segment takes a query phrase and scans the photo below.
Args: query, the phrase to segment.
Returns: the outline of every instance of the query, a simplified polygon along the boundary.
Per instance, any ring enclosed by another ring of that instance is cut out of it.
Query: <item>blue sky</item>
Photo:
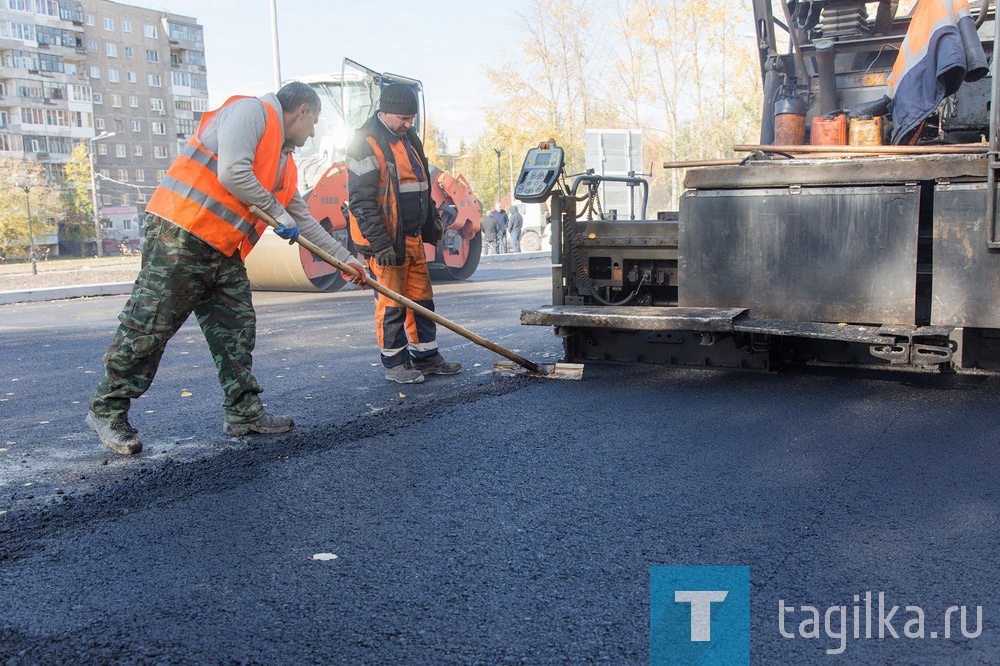
[[[277,0],[282,77],[286,78],[339,71],[343,57],[349,57],[375,70],[392,72],[423,80],[429,118],[446,132],[453,147],[463,138],[472,139],[484,129],[482,109],[494,101],[482,66],[501,61],[504,53],[515,52],[520,31],[517,12],[523,0],[502,2],[438,0]],[[155,2],[123,0],[127,3],[195,17],[204,26],[210,97],[214,107],[233,94],[259,94],[274,90],[269,0],[175,0]]]

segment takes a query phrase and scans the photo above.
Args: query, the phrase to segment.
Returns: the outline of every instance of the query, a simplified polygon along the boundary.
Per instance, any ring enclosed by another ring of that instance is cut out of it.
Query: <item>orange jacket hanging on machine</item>
[[[197,131],[182,149],[146,206],[146,211],[176,224],[210,244],[224,254],[231,255],[239,248],[241,259],[245,259],[267,225],[250,212],[248,206],[231,194],[220,182],[218,176],[218,156],[205,148],[198,139],[210,120],[225,106],[248,97],[234,96],[225,102],[222,107],[204,115]],[[297,191],[297,169],[290,153],[283,173],[279,173],[283,140],[282,122],[272,106],[262,101],[267,117],[264,134],[258,144],[253,162],[253,173],[262,186],[274,195],[283,206],[287,206]]]

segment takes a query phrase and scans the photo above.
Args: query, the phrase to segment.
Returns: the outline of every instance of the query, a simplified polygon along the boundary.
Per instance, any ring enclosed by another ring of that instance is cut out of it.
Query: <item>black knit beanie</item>
[[[416,115],[418,112],[418,101],[416,96],[412,89],[408,85],[400,83],[395,83],[383,88],[379,103],[379,109],[381,112],[405,116],[410,115]]]

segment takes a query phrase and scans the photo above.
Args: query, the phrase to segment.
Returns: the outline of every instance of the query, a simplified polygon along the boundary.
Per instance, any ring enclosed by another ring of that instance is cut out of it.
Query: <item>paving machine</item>
[[[421,113],[414,124],[418,131],[426,125],[421,81],[393,74],[376,72],[346,58],[340,72],[296,79],[313,87],[320,96],[322,108],[315,135],[295,155],[300,177],[300,190],[311,214],[335,238],[345,246],[351,247],[346,218],[347,174],[344,157],[355,128],[364,123],[375,111],[382,88],[393,83],[404,83],[412,87],[419,97]],[[440,213],[445,229],[442,240],[437,246],[424,244],[428,266],[434,279],[468,279],[478,267],[482,247],[481,232],[482,205],[463,175],[454,175],[431,166],[431,196]],[[254,289],[288,291],[337,291],[346,283],[337,270],[299,245],[290,245],[268,230],[247,259],[248,276]]]
[[[523,324],[552,326],[564,342],[567,362],[644,362],[686,366],[772,370],[794,364],[865,366],[940,372],[1000,372],[1000,235],[996,225],[997,77],[988,75],[975,81],[947,81],[945,98],[895,145],[812,146],[804,135],[793,146],[775,145],[775,114],[793,110],[814,134],[831,113],[866,120],[880,112],[886,122],[881,138],[891,142],[893,70],[914,20],[914,14],[898,12],[895,0],[870,3],[843,0],[780,2],[782,17],[773,16],[771,0],[753,1],[765,96],[760,145],[745,147],[749,157],[687,169],[679,211],[647,215],[648,183],[641,177],[606,178],[592,173],[565,175],[562,147],[548,140],[528,152],[513,193],[523,202],[548,202],[552,218],[553,304],[522,312]],[[602,210],[598,185],[615,179],[639,190],[643,203],[635,220]],[[994,12],[986,1],[971,11],[973,38],[987,56],[993,54]],[[787,53],[776,48],[776,31],[789,29]]]

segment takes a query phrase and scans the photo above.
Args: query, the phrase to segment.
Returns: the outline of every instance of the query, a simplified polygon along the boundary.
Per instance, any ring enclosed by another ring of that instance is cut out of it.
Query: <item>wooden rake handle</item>
[[[324,261],[345,273],[361,277],[367,285],[379,293],[462,336],[478,345],[483,347],[514,362],[532,372],[545,372],[539,365],[476,334],[447,319],[433,311],[395,292],[374,280],[364,272],[337,259],[307,239],[299,235],[297,242]],[[283,226],[267,213],[252,204],[248,210],[274,229]]]

